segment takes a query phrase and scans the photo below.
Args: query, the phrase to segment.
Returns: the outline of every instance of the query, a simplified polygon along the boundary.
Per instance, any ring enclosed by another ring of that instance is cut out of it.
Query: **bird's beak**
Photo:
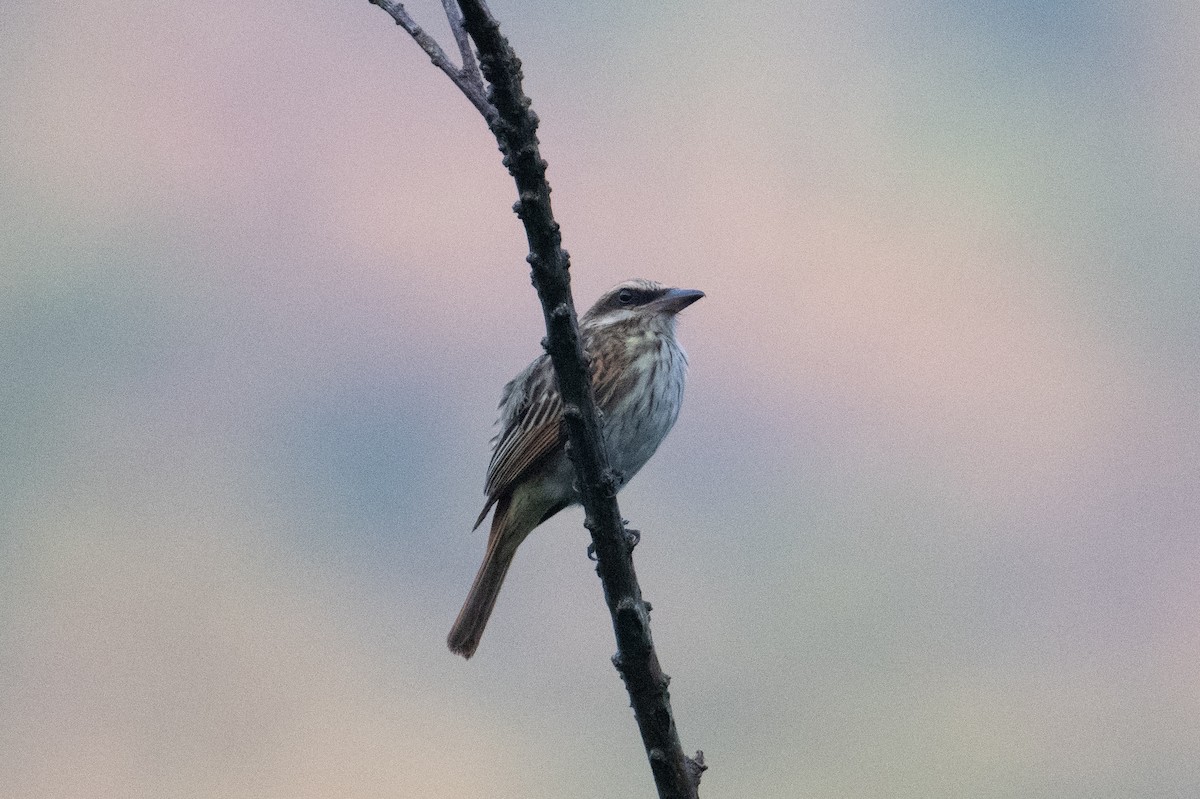
[[[703,291],[691,289],[671,288],[653,302],[663,310],[670,313],[677,313],[705,296]]]

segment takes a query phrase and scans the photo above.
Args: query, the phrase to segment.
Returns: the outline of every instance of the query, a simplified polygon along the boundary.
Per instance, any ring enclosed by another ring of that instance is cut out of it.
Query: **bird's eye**
[[[619,302],[623,305],[627,305],[631,304],[634,298],[634,292],[628,289],[622,289],[617,296]]]

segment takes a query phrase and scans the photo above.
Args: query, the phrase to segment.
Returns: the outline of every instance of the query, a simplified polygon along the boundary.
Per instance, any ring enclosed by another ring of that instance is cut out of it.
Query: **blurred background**
[[[644,534],[636,555],[686,749],[706,751],[705,797],[1198,797],[1200,781],[1200,11],[1190,2],[589,3],[492,3],[524,63],[581,308],[622,278],[643,276],[708,292],[682,319],[692,370],[683,416],[657,456],[621,496],[622,511]],[[510,182],[482,119],[387,15],[366,3],[100,2],[86,6],[9,2],[0,12],[0,794],[15,797],[653,797],[652,783],[623,688],[608,659],[615,647],[577,509],[561,514],[524,544],[477,657],[464,663],[443,642],[484,550],[484,532],[474,532],[500,387],[540,351],[541,325]],[[437,3],[411,3],[410,10],[448,44]]]

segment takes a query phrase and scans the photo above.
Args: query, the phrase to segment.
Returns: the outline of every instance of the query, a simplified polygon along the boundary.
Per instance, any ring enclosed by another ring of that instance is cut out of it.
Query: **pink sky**
[[[1064,2],[968,6],[936,3],[727,7],[493,5],[526,66],[580,306],[634,274],[707,291],[681,327],[693,366],[683,418],[659,454],[622,496],[622,509],[645,534],[637,555],[686,748],[706,750],[705,796],[1186,796],[1200,793],[1196,530],[1200,527],[1200,369],[1198,365],[1198,15],[1185,4],[1149,3],[1123,12]],[[9,376],[0,404],[0,620],[0,752],[16,796],[651,796],[651,781],[609,655],[613,646],[577,512],[562,514],[524,546],[477,658],[461,663],[442,644],[483,548],[469,528],[479,507],[498,390],[538,351],[541,328],[509,181],[482,120],[383,13],[365,3],[287,7],[133,2],[76,9],[35,2],[3,12],[0,132],[0,354]]]

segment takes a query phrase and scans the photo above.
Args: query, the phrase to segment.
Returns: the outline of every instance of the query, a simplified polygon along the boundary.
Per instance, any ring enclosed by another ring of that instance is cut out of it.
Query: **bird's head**
[[[665,332],[673,330],[676,314],[704,296],[704,292],[692,289],[670,288],[653,281],[642,279],[631,279],[618,284],[600,297],[581,319],[581,327],[594,331],[604,328],[631,325],[641,327],[657,328]]]

